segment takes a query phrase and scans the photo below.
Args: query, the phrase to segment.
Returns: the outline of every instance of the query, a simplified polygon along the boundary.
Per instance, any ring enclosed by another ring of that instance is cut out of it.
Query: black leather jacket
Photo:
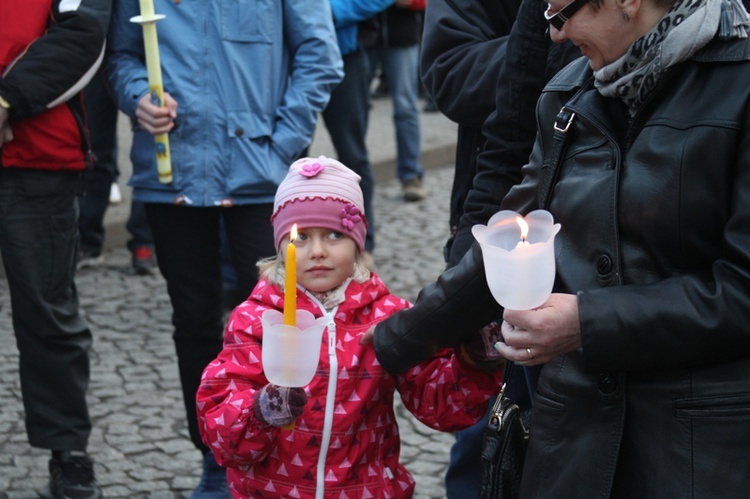
[[[577,293],[583,348],[547,362],[541,373],[533,408],[531,441],[525,465],[522,497],[744,497],[750,485],[750,298],[750,39],[725,42],[715,40],[690,60],[673,68],[646,106],[629,122],[620,103],[603,97],[589,85],[591,72],[584,58],[571,64],[547,85],[538,106],[539,134],[522,182],[504,200],[503,207],[525,213],[539,206],[539,187],[549,173],[543,165],[552,144],[552,122],[563,105],[575,113],[571,139],[551,192],[549,209],[563,228],[556,238],[557,292]],[[434,348],[444,342],[456,341],[497,311],[484,281],[480,253],[475,245],[459,266],[422,292],[413,310],[399,314],[374,334],[379,361],[392,366],[403,361],[398,350],[415,351],[418,343]]]

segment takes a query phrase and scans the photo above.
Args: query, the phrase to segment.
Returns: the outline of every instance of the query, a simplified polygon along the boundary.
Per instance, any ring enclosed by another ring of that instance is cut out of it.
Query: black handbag
[[[501,499],[518,498],[529,435],[522,413],[518,405],[505,396],[505,389],[510,378],[514,365],[511,361],[507,361],[503,385],[489,416],[487,425],[484,432],[480,468],[480,486],[479,499]]]

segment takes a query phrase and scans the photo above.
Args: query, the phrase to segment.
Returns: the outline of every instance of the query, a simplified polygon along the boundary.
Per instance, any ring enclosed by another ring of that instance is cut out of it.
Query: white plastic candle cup
[[[297,326],[290,326],[283,323],[283,313],[276,310],[267,310],[262,314],[261,319],[263,330],[262,361],[266,377],[270,383],[287,387],[302,387],[310,383],[316,372],[320,356],[322,334],[328,322],[327,317],[314,318],[313,314],[305,310],[296,310],[296,316]]]
[[[523,217],[529,227],[526,239],[522,244],[521,228],[517,220],[518,214],[512,211],[504,210],[495,214],[486,225],[475,225],[472,229],[472,233],[481,246],[487,281],[491,292],[496,301],[505,308],[516,310],[528,310],[540,306],[548,299],[554,285],[555,269],[554,238],[560,228],[560,224],[554,224],[552,215],[544,210],[536,210]]]

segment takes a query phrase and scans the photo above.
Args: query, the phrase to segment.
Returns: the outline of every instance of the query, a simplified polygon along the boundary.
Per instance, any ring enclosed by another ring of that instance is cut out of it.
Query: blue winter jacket
[[[109,37],[108,73],[119,107],[134,120],[134,135],[131,153],[133,175],[130,181],[136,201],[185,204],[195,206],[271,203],[278,185],[285,176],[289,166],[310,142],[318,114],[326,105],[333,87],[343,78],[342,62],[335,36],[329,0],[182,0],[178,2],[156,0],[155,12],[167,16],[157,24],[164,89],[178,102],[177,125],[169,134],[173,183],[161,184],[158,179],[153,136],[138,126],[135,117],[138,102],[148,91],[141,26],[128,21],[139,13],[139,0],[120,0],[115,3]]]
[[[359,21],[363,21],[372,17],[392,5],[395,0],[330,0],[330,4],[332,9],[339,47],[342,55],[346,55],[355,51],[358,47],[358,29],[357,25]]]

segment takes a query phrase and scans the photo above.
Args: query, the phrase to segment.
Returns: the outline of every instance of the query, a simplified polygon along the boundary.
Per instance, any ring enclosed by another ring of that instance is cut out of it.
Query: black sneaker
[[[50,477],[50,494],[56,499],[102,499],[102,491],[96,483],[92,460],[85,452],[77,452],[64,451],[54,453],[49,462]]]

